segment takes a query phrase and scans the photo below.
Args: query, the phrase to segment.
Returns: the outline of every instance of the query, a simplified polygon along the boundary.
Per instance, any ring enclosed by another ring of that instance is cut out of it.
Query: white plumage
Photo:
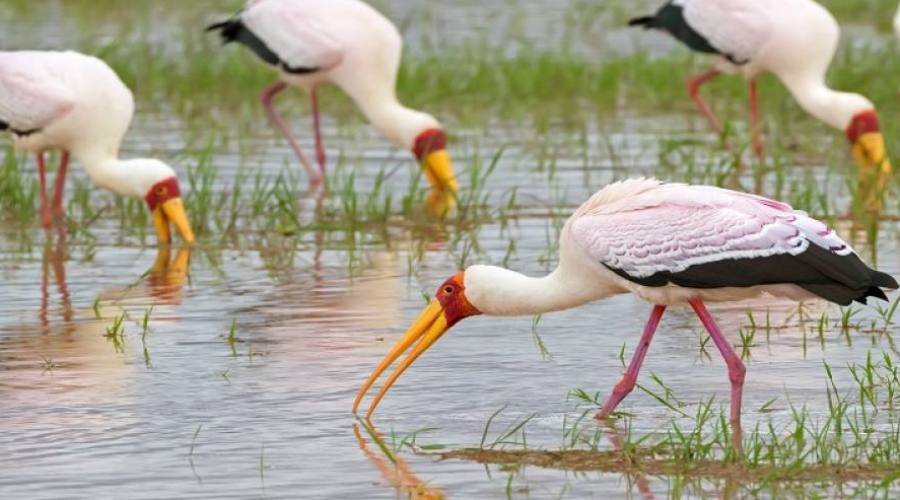
[[[253,1],[241,17],[246,26],[255,34],[291,68],[314,68],[326,70],[333,68],[341,62],[344,52],[344,48],[341,42],[328,32],[331,28],[329,21],[332,17],[321,15],[321,11],[303,5],[298,2],[290,4],[273,1]]]
[[[689,25],[704,36],[715,48],[729,55],[735,60],[741,62],[749,62],[758,56],[771,38],[774,22],[770,17],[772,13],[765,4],[766,0],[749,1],[743,0],[685,0],[684,5],[684,16]]]

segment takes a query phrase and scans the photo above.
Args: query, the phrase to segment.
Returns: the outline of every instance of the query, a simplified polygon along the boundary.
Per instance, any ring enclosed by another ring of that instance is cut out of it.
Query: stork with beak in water
[[[569,218],[561,233],[559,266],[546,277],[534,278],[493,266],[472,266],[445,281],[429,305],[361,387],[353,404],[354,414],[374,382],[411,346],[416,345],[381,387],[365,414],[369,419],[388,390],[414,361],[460,320],[476,315],[503,316],[537,315],[567,309],[628,292],[652,305],[650,317],[629,367],[597,416],[606,419],[633,388],[659,322],[668,307],[691,307],[705,327],[727,364],[731,389],[731,419],[736,447],[740,447],[740,419],[745,366],[706,308],[706,303],[743,300],[764,294],[800,300],[819,298],[843,305],[873,297],[887,300],[882,288],[895,289],[899,286],[892,276],[869,268],[846,242],[820,222],[780,202],[714,187],[666,184],[650,179],[636,179],[613,184],[596,193]]]
[[[108,65],[94,57],[74,52],[28,51],[0,52],[0,129],[9,131],[17,148],[36,154],[39,173],[42,223],[46,228],[52,224],[53,212],[62,216],[65,181],[70,154],[82,163],[94,184],[120,195],[144,199],[149,207],[160,243],[171,243],[171,226],[173,224],[185,242],[193,243],[194,236],[182,203],[180,187],[175,172],[169,165],[154,159],[121,160],[118,156],[120,144],[133,116],[134,100],[131,92]],[[47,198],[45,152],[53,149],[62,151],[56,179],[52,207]]]
[[[317,90],[323,84],[335,84],[351,97],[376,130],[398,147],[411,151],[418,160],[432,189],[425,208],[434,215],[444,216],[455,205],[458,187],[446,148],[447,139],[441,124],[429,114],[408,108],[399,102],[395,88],[402,50],[402,39],[396,27],[385,17],[369,5],[359,0],[250,0],[242,11],[229,20],[211,25],[208,30],[219,31],[225,43],[236,42],[246,46],[264,62],[278,70],[281,79],[263,92],[262,102],[272,122],[280,129],[308,174],[311,188],[317,188],[325,179],[326,154],[321,133]],[[313,167],[287,123],[273,106],[273,98],[290,85],[305,90],[309,96],[312,110],[318,168]]]
[[[826,85],[825,77],[838,45],[840,29],[832,14],[813,0],[670,0],[653,15],[632,19],[628,25],[667,32],[694,51],[718,57],[714,68],[688,81],[688,93],[706,117],[711,127],[721,134],[721,124],[700,94],[701,86],[724,72],[742,74],[749,83],[750,116],[754,151],[758,158],[762,158],[763,148],[756,79],[763,72],[771,72],[786,86],[801,107],[817,119],[834,128],[845,131],[852,148],[852,154],[858,167],[860,196],[869,211],[880,211],[883,192],[890,177],[891,167],[875,107],[869,99],[860,94],[833,90]]]

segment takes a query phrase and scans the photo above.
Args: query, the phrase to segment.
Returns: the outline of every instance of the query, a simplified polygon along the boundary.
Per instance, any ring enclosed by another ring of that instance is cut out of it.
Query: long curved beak
[[[353,404],[353,412],[357,413],[359,405],[366,394],[383,372],[388,368],[407,350],[418,341],[416,346],[393,372],[372,401],[366,414],[367,420],[371,417],[380,402],[390,388],[404,372],[416,359],[436,342],[448,329],[443,307],[438,300],[433,300],[415,321],[404,336],[391,350],[369,377],[358,392]]]
[[[157,233],[160,243],[167,244],[171,243],[172,238],[171,235],[170,224],[174,225],[176,229],[186,243],[191,244],[194,242],[195,238],[185,211],[181,198],[173,198],[161,204],[154,210],[152,215],[155,229]]]
[[[867,209],[878,209],[881,205],[881,197],[890,177],[892,168],[887,154],[883,135],[879,132],[870,132],[860,135],[853,147],[853,153],[854,159],[859,169],[860,189],[860,197]]]

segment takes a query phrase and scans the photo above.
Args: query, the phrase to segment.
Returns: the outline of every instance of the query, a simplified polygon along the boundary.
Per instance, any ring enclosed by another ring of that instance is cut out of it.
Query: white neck
[[[561,263],[559,267],[547,276],[540,278],[532,278],[510,270],[491,266],[472,266],[466,272],[465,277],[466,295],[471,304],[484,314],[496,316],[513,316],[536,315],[569,309],[622,292],[617,287],[601,279],[592,272]]]
[[[140,198],[144,198],[153,185],[160,181],[175,175],[174,171],[167,165],[157,160],[151,159],[140,159],[122,160],[116,157],[116,151],[102,148],[85,148],[83,149],[73,149],[72,154],[82,162],[91,180],[98,186],[119,195]]]
[[[435,118],[427,114],[407,107],[400,103],[396,96],[392,82],[382,84],[370,81],[361,84],[354,82],[353,86],[345,86],[345,90],[353,99],[375,129],[396,146],[408,150],[412,150],[415,144],[416,138],[423,132],[430,129],[438,129],[442,127]]]
[[[873,104],[865,97],[858,94],[836,91],[830,88],[825,84],[823,75],[799,72],[779,75],[797,101],[807,112],[820,120],[837,129],[844,130],[849,126],[855,116],[861,112],[875,109]]]

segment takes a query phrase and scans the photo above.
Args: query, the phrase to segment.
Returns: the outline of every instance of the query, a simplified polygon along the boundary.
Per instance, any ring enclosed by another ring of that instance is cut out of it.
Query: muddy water
[[[70,244],[64,234],[0,227],[0,496],[7,498],[394,498],[414,492],[454,498],[501,498],[506,496],[510,471],[401,452],[394,464],[367,432],[355,432],[350,406],[357,388],[423,306],[423,295],[456,270],[460,251],[436,235],[420,260],[409,253],[413,237],[400,233],[389,244],[364,244],[352,249],[309,234],[290,266],[272,267],[269,256],[254,250],[196,248],[194,252],[159,253],[155,248],[116,244],[115,223],[96,230],[97,242]],[[478,445],[488,418],[502,407],[495,429],[535,413],[528,430],[529,446],[559,447],[564,419],[580,415],[566,395],[574,387],[606,394],[621,374],[617,352],[634,349],[649,307],[625,295],[581,309],[542,317],[537,328],[551,356],[542,355],[532,335],[533,319],[469,319],[447,335],[404,376],[380,407],[375,424],[386,440],[428,428],[417,442],[452,447]],[[511,148],[488,183],[491,204],[499,204],[518,186],[521,217],[506,228],[492,222],[473,231],[480,253],[472,260],[500,263],[513,237],[518,245],[508,265],[533,276],[548,272],[547,250],[555,236],[555,220],[543,215],[555,209],[565,213],[626,168],[653,174],[660,122],[670,134],[690,134],[683,117],[667,117],[596,125],[589,159],[562,151],[555,169],[543,167],[529,148]],[[790,325],[753,347],[745,393],[745,423],[789,420],[788,399],[820,416],[828,411],[822,360],[839,367],[892,347],[889,337],[851,334],[852,343],[833,331],[822,341],[797,326],[794,304],[759,302],[713,309],[731,341],[739,345],[738,328],[747,325],[747,307]],[[654,371],[673,389],[689,414],[710,395],[726,401],[729,380],[717,354],[700,355],[700,326],[686,311],[674,311],[666,317],[648,357],[643,381]],[[517,472],[509,490],[515,496],[541,498],[639,495],[629,478],[610,474],[580,475],[530,468]],[[390,184],[402,194],[410,174],[405,157],[388,149],[364,128],[352,139],[331,126],[326,134],[330,148],[356,154],[362,194],[373,183],[376,171],[401,165]],[[242,157],[224,151],[215,157],[223,190],[239,169],[251,165],[274,174],[292,157],[282,143],[264,129],[248,139],[256,152]],[[151,154],[176,159],[181,152],[180,130],[157,116],[139,119],[125,147],[125,156]],[[456,154],[461,168],[476,154],[487,159],[511,136],[528,133],[511,128],[488,134],[462,131]],[[646,394],[634,393],[621,408],[634,414],[637,432],[666,429],[675,416]],[[895,225],[884,226],[878,244],[880,267],[895,274],[900,270]],[[666,478],[650,480],[651,491],[662,497],[671,492]],[[840,312],[821,304],[808,304],[808,314],[816,319],[823,310],[836,318]],[[554,2],[530,2],[532,16],[553,8]],[[850,388],[846,372],[837,371],[839,386]],[[775,397],[771,412],[762,414],[758,408]],[[617,160],[603,153],[613,143]],[[480,149],[466,144],[478,138]]]

